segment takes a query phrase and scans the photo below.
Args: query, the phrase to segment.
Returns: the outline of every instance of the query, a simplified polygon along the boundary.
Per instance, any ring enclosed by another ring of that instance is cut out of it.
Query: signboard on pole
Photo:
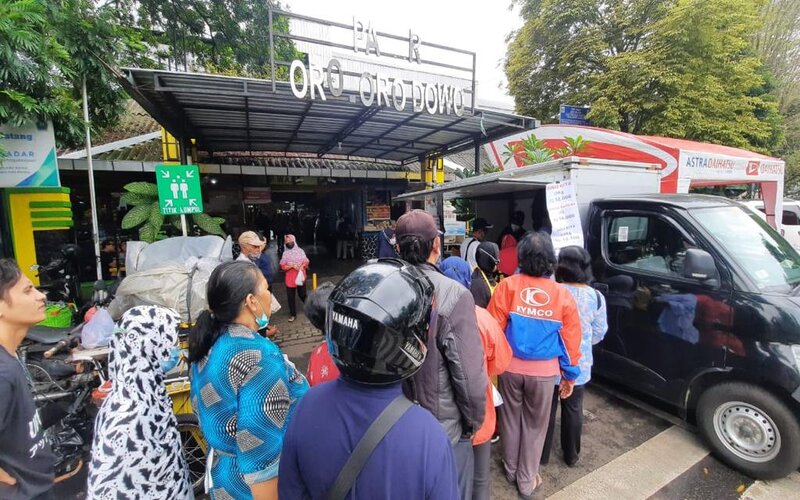
[[[160,211],[164,215],[181,215],[203,213],[203,208],[199,169],[197,165],[170,165],[158,164],[155,169],[159,198]]]
[[[12,127],[8,125],[0,125],[0,187],[60,187],[60,182],[57,163],[54,134],[52,122],[32,123],[22,127]]]
[[[557,255],[561,248],[572,245],[583,246],[584,240],[575,187],[571,180],[546,184],[546,201],[552,228],[552,241]]]
[[[586,106],[582,106],[560,105],[559,124],[564,125],[568,125],[591,126],[591,122],[586,118],[591,108]]]

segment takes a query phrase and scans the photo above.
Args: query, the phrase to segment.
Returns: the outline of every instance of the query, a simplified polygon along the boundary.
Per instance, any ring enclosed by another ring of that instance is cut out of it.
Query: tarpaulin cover
[[[206,285],[212,271],[221,263],[232,259],[232,242],[230,236],[226,239],[216,236],[204,236],[200,237],[183,237],[171,238],[150,244],[142,242],[129,242],[126,257],[126,267],[128,274],[119,286],[114,299],[108,308],[113,318],[118,319],[130,308],[141,305],[158,305],[175,310],[185,322],[193,322],[207,306],[206,293]]]
[[[128,275],[162,266],[167,263],[178,263],[182,264],[190,258],[202,258],[206,257],[216,259],[221,262],[232,259],[232,241],[230,237],[226,239],[212,235],[197,237],[178,237],[170,238],[149,244],[144,242],[132,241],[128,243],[126,257],[126,268]]]
[[[193,322],[207,306],[206,286],[212,271],[222,262],[214,258],[205,258],[199,259],[192,257],[183,264],[175,262],[137,272],[126,277],[119,286],[115,298],[109,306],[109,312],[117,320],[130,308],[142,305],[157,305],[170,308],[178,313],[184,322]]]

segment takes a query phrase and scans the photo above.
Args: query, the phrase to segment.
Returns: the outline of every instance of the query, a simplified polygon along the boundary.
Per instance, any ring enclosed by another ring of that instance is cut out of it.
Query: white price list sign
[[[583,247],[584,241],[582,227],[579,212],[575,187],[570,180],[555,183],[551,183],[546,186],[546,202],[552,226],[552,239],[556,254],[563,247],[574,245]]]

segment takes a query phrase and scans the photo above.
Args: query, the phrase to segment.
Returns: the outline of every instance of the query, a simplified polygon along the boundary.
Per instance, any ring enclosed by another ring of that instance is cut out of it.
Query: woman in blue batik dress
[[[278,466],[285,430],[298,401],[308,389],[307,382],[272,341],[259,335],[259,331],[268,328],[271,298],[266,280],[258,268],[247,262],[235,261],[222,264],[213,271],[207,286],[208,310],[201,315],[190,337],[189,358],[191,365],[191,397],[203,433],[210,447],[207,477],[207,487],[212,499],[277,499]]]

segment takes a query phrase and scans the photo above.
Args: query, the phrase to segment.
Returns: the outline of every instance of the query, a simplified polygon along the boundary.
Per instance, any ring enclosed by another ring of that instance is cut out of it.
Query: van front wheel
[[[717,455],[726,463],[756,479],[775,479],[784,477],[800,467],[800,423],[791,409],[773,394],[755,385],[738,382],[728,382],[710,388],[702,394],[698,403],[697,412],[698,423],[703,435]]]

